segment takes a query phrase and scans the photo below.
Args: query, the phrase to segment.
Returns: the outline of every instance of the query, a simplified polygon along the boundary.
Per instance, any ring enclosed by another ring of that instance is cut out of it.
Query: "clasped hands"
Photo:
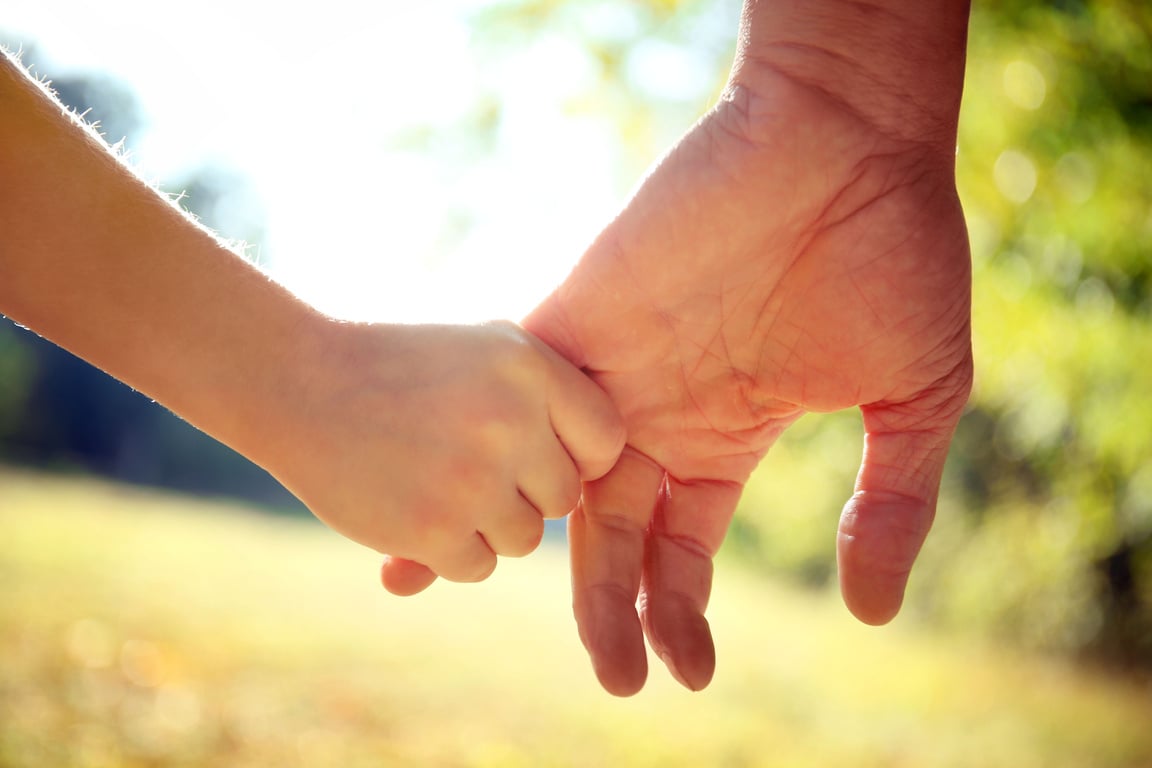
[[[419,592],[436,577],[475,582],[491,572],[498,554],[520,556],[537,547],[545,518],[569,515],[574,607],[579,631],[603,687],[619,696],[637,692],[647,677],[644,637],[677,679],[693,690],[709,684],[716,660],[706,613],[715,556],[748,476],[782,432],[802,414],[860,407],[866,435],[855,492],[842,512],[837,547],[842,592],[849,609],[863,621],[882,624],[898,612],[908,574],[932,521],[947,448],[971,386],[969,254],[953,170],[966,3],[908,3],[887,14],[868,4],[769,4],[748,3],[732,79],[722,99],[662,160],[562,283],[522,324],[467,327],[357,325],[326,318],[240,258],[138,179],[42,87],[9,58],[0,59],[0,89],[11,108],[0,122],[0,176],[24,180],[0,205],[5,241],[0,311],[94,362],[265,467],[322,519],[351,538],[388,554],[381,580],[394,593]]]
[[[716,658],[706,614],[713,562],[747,478],[781,433],[802,414],[860,407],[865,431],[863,458],[853,495],[844,507],[836,545],[841,588],[847,607],[864,623],[885,623],[898,612],[908,575],[931,524],[948,445],[971,387],[970,264],[963,218],[954,187],[952,157],[945,151],[884,137],[819,95],[782,80],[773,85],[773,101],[737,86],[657,165],[622,212],[593,243],[565,282],[527,318],[523,326],[588,374],[607,393],[624,418],[628,444],[611,470],[586,483],[569,521],[574,607],[579,633],[604,688],[624,696],[640,690],[647,674],[644,637],[680,683],[696,691],[709,684]],[[384,583],[396,591],[416,591],[430,580],[418,565],[396,558],[384,564]]]

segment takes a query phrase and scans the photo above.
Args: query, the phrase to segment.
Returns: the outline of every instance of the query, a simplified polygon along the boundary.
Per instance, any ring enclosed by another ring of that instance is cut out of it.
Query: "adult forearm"
[[[0,55],[0,311],[171,408],[209,433],[243,451],[262,438],[263,425],[250,423],[251,404],[292,383],[283,376],[286,361],[308,337],[300,332],[316,318],[312,310],[235,254],[128,169],[91,130],[74,118],[13,62]]]
[[[825,93],[889,136],[903,140],[953,146],[962,92],[970,0],[746,0],[733,83],[755,89],[765,75],[786,77]]]

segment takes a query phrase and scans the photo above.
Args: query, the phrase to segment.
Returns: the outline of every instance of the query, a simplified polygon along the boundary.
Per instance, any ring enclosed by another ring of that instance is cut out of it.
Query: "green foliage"
[[[1152,459],[1152,145],[1152,9],[1138,2],[1106,2],[1060,9],[1035,5],[1002,17],[989,7],[974,15],[958,159],[958,179],[972,234],[974,267],[974,339],[978,373],[975,392],[953,453],[950,516],[966,516],[972,524],[942,523],[929,547],[914,602],[928,613],[955,625],[989,628],[1038,647],[1101,650],[1124,662],[1152,663],[1152,587],[1146,562],[1152,557],[1152,502],[1147,489]]]
[[[35,364],[31,355],[17,337],[18,330],[0,321],[0,442],[14,431],[27,404],[35,374]]]
[[[808,586],[821,587],[832,581],[836,570],[832,548],[835,539],[839,508],[850,495],[861,452],[861,428],[859,415],[850,411],[829,415],[808,415],[791,427],[760,466],[747,487],[727,539],[726,548],[739,554],[763,572],[786,575]]]
[[[496,0],[482,5],[473,15],[474,47],[485,69],[499,74],[502,63],[513,60],[530,67],[544,49],[559,47],[568,53],[572,68],[584,73],[569,83],[557,77],[558,87],[566,87],[567,114],[573,118],[609,119],[622,148],[619,182],[624,189],[632,187],[637,176],[707,108],[722,86],[734,48],[739,4],[696,0],[629,1],[605,0]],[[498,111],[500,83],[494,81],[483,99]]]

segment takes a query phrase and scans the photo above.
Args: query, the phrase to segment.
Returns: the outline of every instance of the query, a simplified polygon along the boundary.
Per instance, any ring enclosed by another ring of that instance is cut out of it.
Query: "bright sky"
[[[617,185],[619,149],[607,121],[565,117],[562,103],[591,75],[572,41],[555,35],[540,40],[497,69],[474,59],[463,11],[480,0],[424,0],[404,3],[345,0],[280,5],[234,0],[202,0],[192,5],[126,0],[107,2],[8,0],[0,26],[6,40],[34,43],[44,59],[40,73],[98,70],[115,76],[135,90],[147,121],[147,135],[133,156],[148,178],[172,179],[210,161],[229,166],[249,177],[265,210],[267,233],[260,256],[275,277],[324,310],[349,319],[464,322],[500,317],[519,319],[565,275],[588,242],[623,202]],[[409,127],[449,123],[461,115],[482,81],[499,83],[506,103],[496,155],[455,168],[441,158],[397,151],[392,137]],[[462,241],[445,247],[446,211],[465,199],[479,225]]]

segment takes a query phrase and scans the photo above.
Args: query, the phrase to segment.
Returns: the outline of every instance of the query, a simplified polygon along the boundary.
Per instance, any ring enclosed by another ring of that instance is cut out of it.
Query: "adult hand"
[[[865,428],[864,454],[854,493],[842,512],[838,542],[840,582],[849,610],[866,623],[883,624],[898,612],[909,571],[931,524],[948,444],[970,390],[970,262],[964,222],[954,186],[954,136],[945,119],[931,130],[893,127],[853,102],[799,75],[805,68],[740,59],[724,99],[657,165],[616,220],[603,231],[567,279],[526,321],[524,326],[591,374],[622,410],[630,444],[612,473],[587,485],[569,524],[576,622],[605,689],[622,696],[638,691],[647,676],[643,634],[677,679],[695,691],[710,682],[716,660],[705,612],[712,579],[712,566],[746,479],[780,434],[802,414],[860,406]]]

